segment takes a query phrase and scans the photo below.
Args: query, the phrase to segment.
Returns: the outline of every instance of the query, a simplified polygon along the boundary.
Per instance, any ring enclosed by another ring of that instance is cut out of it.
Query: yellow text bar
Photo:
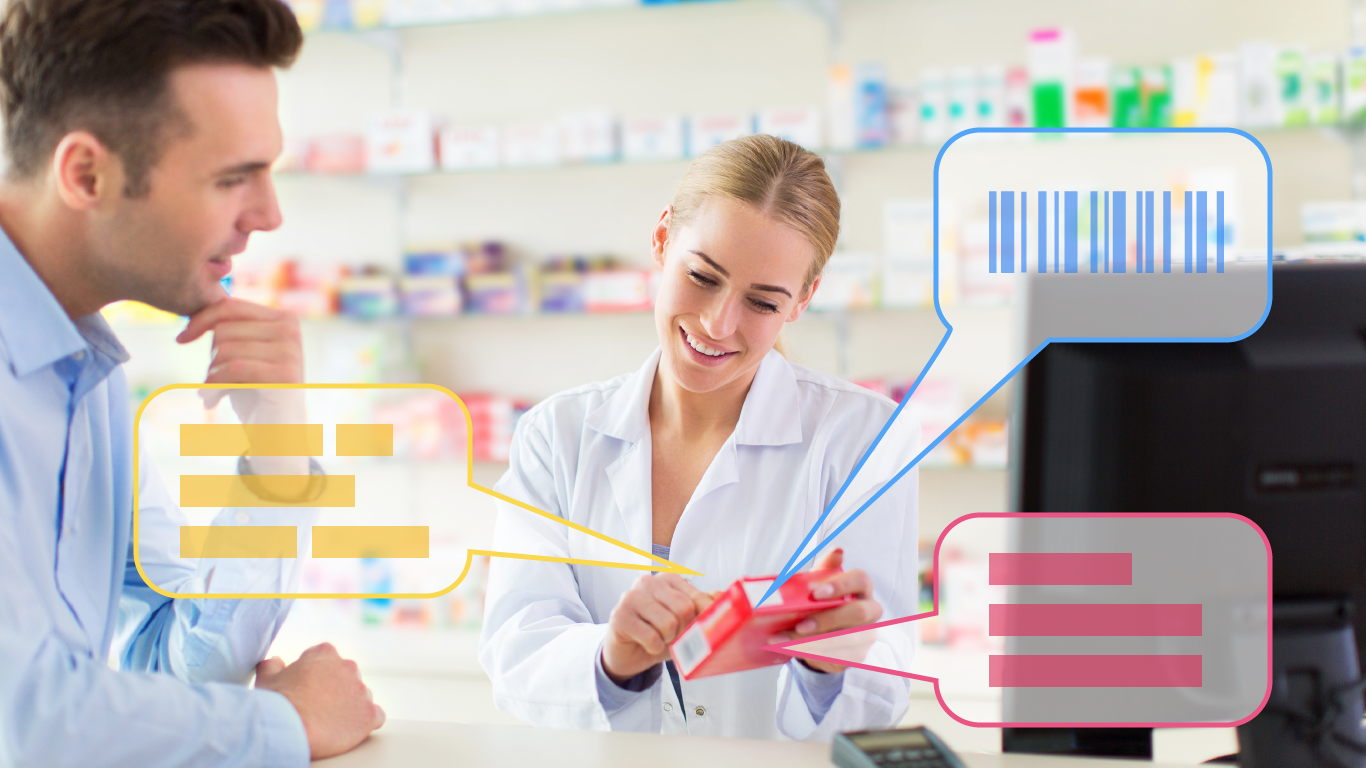
[[[180,526],[180,558],[297,558],[297,530],[295,526]]]
[[[180,506],[185,507],[355,507],[355,475],[310,476],[306,475],[180,475]]]
[[[323,424],[181,424],[180,456],[323,456]]]
[[[429,558],[429,526],[318,526],[312,526],[312,558]]]
[[[393,424],[338,424],[336,428],[336,456],[393,456]]]

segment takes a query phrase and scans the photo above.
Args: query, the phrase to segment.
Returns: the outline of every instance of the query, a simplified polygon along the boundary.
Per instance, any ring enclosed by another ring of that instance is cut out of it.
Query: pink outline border
[[[934,608],[929,612],[765,646],[761,649],[801,658],[821,661],[928,682],[934,686],[936,699],[945,713],[958,723],[971,727],[986,728],[1021,727],[1235,727],[1250,721],[1262,711],[1269,699],[1273,682],[1272,651],[1273,634],[1272,629],[1272,553],[1269,540],[1257,524],[1244,516],[1234,513],[973,513],[954,519],[941,533],[936,543],[933,564],[934,590]],[[939,554],[945,536],[957,525],[973,518],[1020,518],[1100,518],[1125,517],[1232,518],[1242,521],[1255,530],[1262,539],[1267,552],[1267,688],[1262,701],[1252,713],[1235,722],[1121,722],[1113,723],[1023,722],[974,722],[960,717],[947,706],[940,691],[938,678],[902,672],[789,649],[786,647],[841,635],[909,622],[939,615]]]

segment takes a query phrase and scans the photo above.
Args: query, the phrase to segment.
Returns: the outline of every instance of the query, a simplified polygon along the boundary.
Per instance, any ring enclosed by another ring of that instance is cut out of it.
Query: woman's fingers
[[[795,628],[796,636],[817,634],[861,626],[875,622],[881,617],[882,607],[874,599],[865,599],[852,601],[840,606],[816,613],[800,622]]]
[[[812,598],[819,600],[832,599],[849,595],[862,598],[871,594],[873,590],[872,580],[864,570],[852,570],[837,574],[817,584],[812,590]]]
[[[666,647],[666,642],[657,629],[637,613],[629,613],[613,623],[613,627],[616,632],[627,640],[639,646],[652,656],[661,655]]]
[[[837,548],[826,553],[818,558],[812,570],[837,569],[842,567],[843,556],[843,552],[842,548]]]

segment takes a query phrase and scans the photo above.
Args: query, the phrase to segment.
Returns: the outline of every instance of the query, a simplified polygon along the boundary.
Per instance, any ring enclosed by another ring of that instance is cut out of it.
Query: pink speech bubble
[[[1262,530],[1248,518],[1230,513],[979,513],[957,518],[939,535],[934,554],[934,609],[929,612],[767,646],[765,650],[929,682],[943,710],[957,722],[975,727],[1233,727],[1249,721],[1263,709],[1271,693],[1271,548]],[[1011,536],[986,536],[987,540],[1010,541],[1009,551],[988,553],[989,584],[1007,586],[1011,594],[1004,604],[980,595],[991,637],[1004,639],[1006,654],[981,647],[963,668],[926,669],[915,661],[905,670],[866,663],[871,633],[911,630],[915,621],[941,615],[941,554],[947,541],[973,534],[979,542],[986,525],[993,534],[1009,528]],[[1005,692],[1001,720],[981,723],[956,713],[943,685],[945,675],[956,676],[958,689]]]

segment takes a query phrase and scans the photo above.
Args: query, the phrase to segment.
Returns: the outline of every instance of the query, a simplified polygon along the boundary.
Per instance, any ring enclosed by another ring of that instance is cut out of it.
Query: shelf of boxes
[[[691,2],[718,2],[722,0],[287,0],[306,34],[355,33],[435,27],[500,20],[552,17],[626,9],[647,8]]]

